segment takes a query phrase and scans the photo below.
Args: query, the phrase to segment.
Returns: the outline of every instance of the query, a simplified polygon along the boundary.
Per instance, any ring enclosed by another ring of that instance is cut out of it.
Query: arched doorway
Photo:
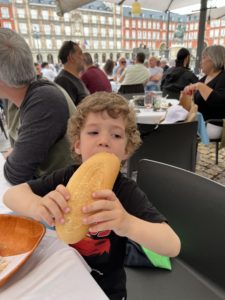
[[[95,53],[94,56],[94,63],[98,63],[98,53]]]
[[[53,55],[51,54],[49,54],[48,53],[47,58],[48,63],[53,64],[54,63],[53,60]]]
[[[104,52],[102,55],[102,63],[105,63],[106,61],[106,54]]]
[[[41,54],[39,54],[41,53],[37,54],[36,58],[38,63],[42,63],[43,62],[43,58]]]
[[[113,60],[113,53],[110,53],[110,59]]]

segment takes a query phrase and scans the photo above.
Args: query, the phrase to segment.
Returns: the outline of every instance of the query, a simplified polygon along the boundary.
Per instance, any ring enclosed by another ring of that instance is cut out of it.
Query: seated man
[[[112,92],[112,88],[110,83],[105,73],[98,67],[93,64],[92,56],[87,52],[83,54],[84,58],[84,68],[85,70],[81,77],[82,80],[85,84],[90,93],[91,94],[96,93],[94,92],[101,91]]]
[[[86,97],[89,93],[84,83],[80,78],[80,74],[84,69],[84,63],[83,54],[81,49],[78,44],[71,41],[65,41],[59,51],[58,57],[61,61],[63,65],[63,69],[60,72],[55,79],[56,83],[65,89],[73,101],[75,105],[78,105],[82,99]]]
[[[18,184],[45,174],[49,174],[54,170],[65,166],[72,161],[70,153],[69,145],[65,136],[68,118],[75,111],[75,107],[72,101],[66,92],[52,83],[46,80],[37,80],[35,72],[31,50],[22,37],[14,31],[4,28],[0,28],[0,98],[5,98],[17,108],[13,110],[14,116],[10,115],[10,120],[15,121],[13,127],[15,133],[11,137],[13,149],[8,155],[4,167],[4,174],[7,180],[12,184]],[[20,125],[17,124],[19,119]]]
[[[148,80],[149,76],[148,70],[147,69],[144,65],[145,58],[145,54],[141,52],[139,53],[137,53],[136,59],[134,65],[129,65],[124,71],[121,76],[119,80],[120,83],[121,81],[121,86],[119,92],[122,92],[123,90],[123,86],[136,85],[142,85],[144,86]],[[144,88],[143,87],[141,92],[144,92]]]

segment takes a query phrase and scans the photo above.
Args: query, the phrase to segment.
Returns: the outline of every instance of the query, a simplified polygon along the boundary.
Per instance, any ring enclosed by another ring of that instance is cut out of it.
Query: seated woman
[[[196,83],[198,80],[197,76],[189,69],[190,58],[190,54],[189,50],[185,48],[181,48],[177,53],[177,57],[175,63],[176,63],[175,67],[170,68],[164,72],[161,83],[161,89],[163,93],[163,97],[167,96],[168,99],[179,99],[180,96],[180,92],[183,90],[185,86],[192,83]]]
[[[202,53],[202,60],[201,62],[202,72],[206,75],[198,82],[185,87],[184,92],[188,94],[194,93],[194,100],[198,107],[198,111],[202,113],[204,120],[206,121],[210,119],[225,119],[225,53],[225,47],[218,45],[213,45],[204,49]],[[208,134],[210,139],[215,139],[221,137],[223,123],[218,123],[208,124],[207,127]]]

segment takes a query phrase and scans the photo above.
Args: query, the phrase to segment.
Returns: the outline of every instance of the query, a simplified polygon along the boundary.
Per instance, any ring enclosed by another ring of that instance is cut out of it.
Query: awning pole
[[[204,46],[205,27],[207,11],[207,1],[209,0],[201,0],[201,4],[199,20],[199,21],[198,40],[196,58],[195,69],[195,73],[198,74],[200,73],[200,65],[201,57]]]

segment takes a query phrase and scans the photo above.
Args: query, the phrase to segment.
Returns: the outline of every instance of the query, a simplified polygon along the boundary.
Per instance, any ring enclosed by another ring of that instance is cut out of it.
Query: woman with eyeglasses
[[[114,81],[119,81],[121,75],[125,69],[126,67],[126,59],[123,57],[122,56],[119,60],[119,64],[116,68],[115,66],[114,73],[114,78],[113,76]]]

